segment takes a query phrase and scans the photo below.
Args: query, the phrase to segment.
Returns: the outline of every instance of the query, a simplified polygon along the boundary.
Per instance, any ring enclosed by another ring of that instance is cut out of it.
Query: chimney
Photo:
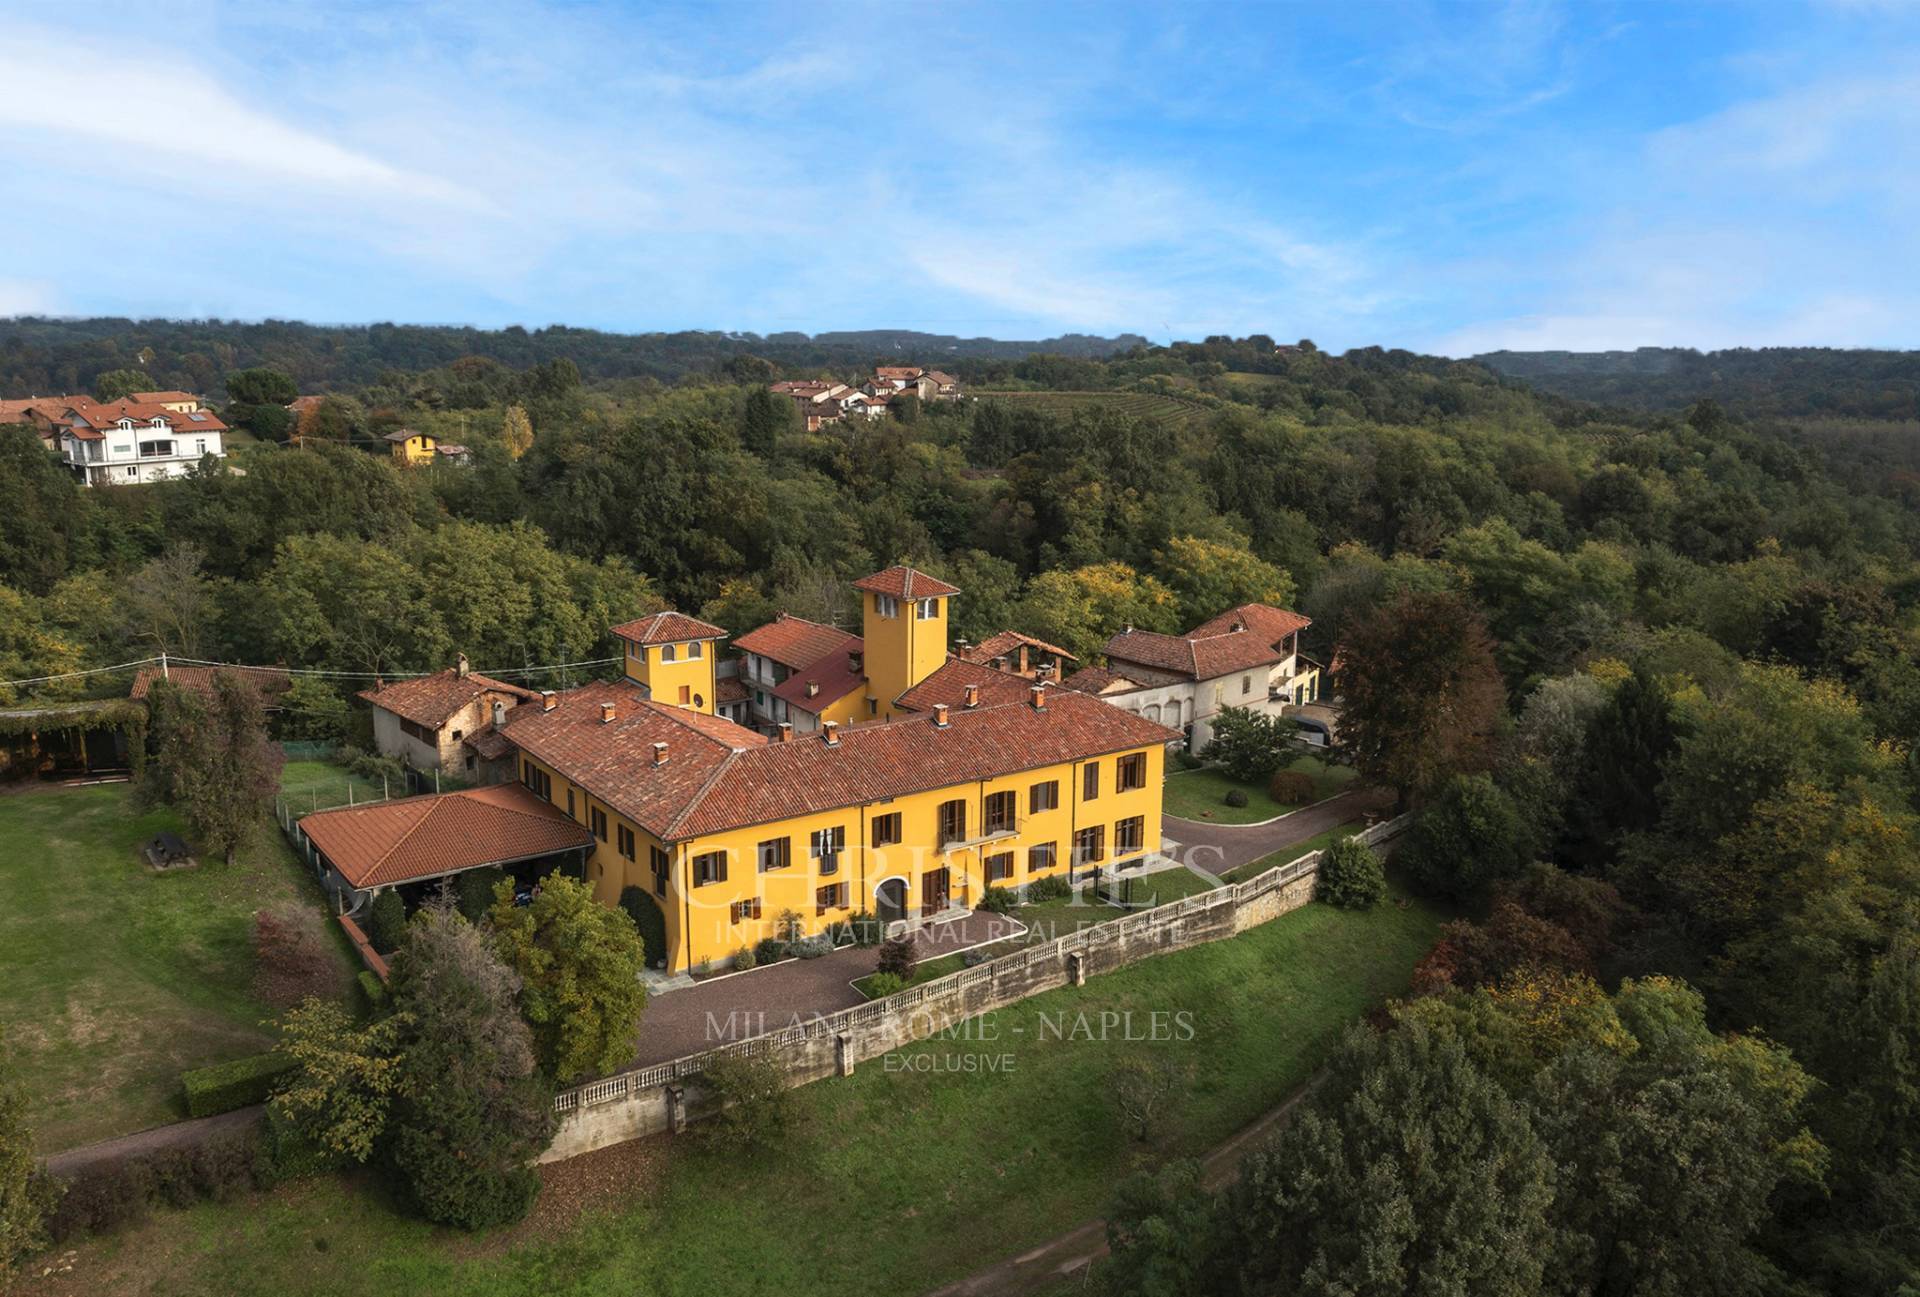
[[[834,721],[822,721],[822,727],[823,739],[825,744],[830,747],[837,747],[840,741],[838,733],[839,723]]]
[[[968,683],[964,689],[964,700],[966,708],[973,708],[978,705],[979,691],[977,683]]]
[[[551,690],[541,691],[542,712],[550,712],[557,707],[557,695]]]
[[[790,722],[779,722],[777,728],[777,736],[776,741],[783,743],[788,741],[791,737],[792,731],[792,726]]]
[[[809,680],[806,685],[806,695],[809,697],[817,696],[819,691],[819,685],[817,681]]]
[[[863,675],[863,654],[859,651],[850,651],[848,655],[848,664],[850,673],[856,675]]]
[[[617,707],[613,701],[605,701],[600,704],[601,724],[612,723],[617,717]]]
[[[495,729],[501,728],[504,724],[507,711],[507,707],[504,702],[497,699],[492,703],[492,722]]]
[[[1132,634],[1134,630],[1133,624],[1129,623],[1123,627],[1123,634]]]
[[[1245,630],[1246,626],[1244,620],[1237,619],[1232,623],[1230,628],[1231,632],[1241,632]]]
[[[1050,682],[1057,672],[1057,664],[1051,661],[1040,663],[1036,672],[1039,679]]]
[[[945,703],[936,703],[933,708],[934,718],[934,725],[938,728],[946,728],[949,724],[949,706]]]
[[[668,744],[663,740],[652,745],[653,758],[652,763],[655,768],[665,765],[668,761]]]
[[[1047,706],[1045,686],[1037,684],[1030,687],[1030,701],[1035,710],[1045,710]]]
[[[466,654],[462,653],[457,656],[456,671],[457,678],[466,679],[470,673],[469,659]]]

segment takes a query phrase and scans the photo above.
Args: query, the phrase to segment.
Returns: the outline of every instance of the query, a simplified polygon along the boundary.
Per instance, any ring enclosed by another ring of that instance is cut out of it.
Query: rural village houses
[[[941,371],[905,366],[901,367],[877,367],[872,378],[860,387],[824,380],[783,381],[770,384],[769,391],[790,397],[800,407],[807,431],[817,431],[822,424],[857,415],[874,419],[886,413],[893,398],[908,394],[924,401],[961,399],[959,380]]]

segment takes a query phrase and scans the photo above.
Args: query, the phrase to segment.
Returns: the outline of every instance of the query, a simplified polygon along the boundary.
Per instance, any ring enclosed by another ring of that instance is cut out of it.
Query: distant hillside
[[[1561,351],[1487,353],[1473,358],[1497,372],[1559,396],[1639,410],[1671,412],[1708,397],[1731,410],[1753,417],[1804,418],[1841,417],[1912,420],[1920,416],[1920,352],[1810,348],[1738,349],[1703,353],[1692,349],[1642,348],[1636,350],[1586,353]]]
[[[143,369],[154,386],[217,394],[227,372],[265,364],[292,374],[304,392],[359,387],[374,383],[386,371],[420,371],[476,355],[522,369],[564,357],[591,379],[650,378],[671,382],[691,373],[751,370],[754,357],[787,368],[862,366],[882,358],[931,366],[968,360],[1017,360],[1041,353],[1089,360],[1124,352],[1147,342],[1136,334],[1107,339],[1078,334],[1031,341],[966,338],[899,330],[770,335],[716,331],[622,334],[558,326],[533,330],[385,324],[334,326],[281,321],[239,322],[20,317],[0,320],[0,398],[89,389],[97,374],[114,369]]]

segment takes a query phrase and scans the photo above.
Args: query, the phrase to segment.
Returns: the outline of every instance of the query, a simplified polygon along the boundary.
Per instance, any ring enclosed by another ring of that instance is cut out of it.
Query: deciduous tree
[[[270,1102],[308,1142],[333,1158],[362,1164],[369,1159],[385,1132],[394,1095],[402,1076],[401,1041],[412,1025],[404,1016],[391,1015],[362,1026],[355,1023],[337,1001],[309,998],[280,1019],[281,1049],[298,1064]]]
[[[631,1059],[647,996],[641,977],[645,958],[637,928],[620,910],[598,903],[589,886],[560,874],[550,874],[529,906],[516,905],[509,884],[499,886],[489,922],[501,958],[520,978],[519,1004],[531,1027],[541,1065],[563,1084],[589,1074],[611,1072]]]
[[[1398,789],[1403,797],[1428,795],[1452,775],[1485,769],[1493,761],[1493,739],[1504,714],[1504,692],[1490,639],[1475,607],[1458,595],[1408,591],[1350,627],[1340,646],[1333,674],[1334,691],[1342,698],[1341,740],[1364,776]]]

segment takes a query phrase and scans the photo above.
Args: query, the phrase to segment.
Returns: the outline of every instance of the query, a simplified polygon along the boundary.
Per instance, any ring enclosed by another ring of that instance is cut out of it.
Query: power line
[[[180,657],[169,654],[131,661],[116,665],[29,678],[0,680],[0,687],[8,687],[45,684],[129,671],[149,666],[189,666],[228,670],[340,679],[395,680],[422,678],[437,673],[426,671],[363,672],[233,663]],[[609,658],[485,670],[475,673],[494,676],[523,676],[620,663],[621,658]]]

